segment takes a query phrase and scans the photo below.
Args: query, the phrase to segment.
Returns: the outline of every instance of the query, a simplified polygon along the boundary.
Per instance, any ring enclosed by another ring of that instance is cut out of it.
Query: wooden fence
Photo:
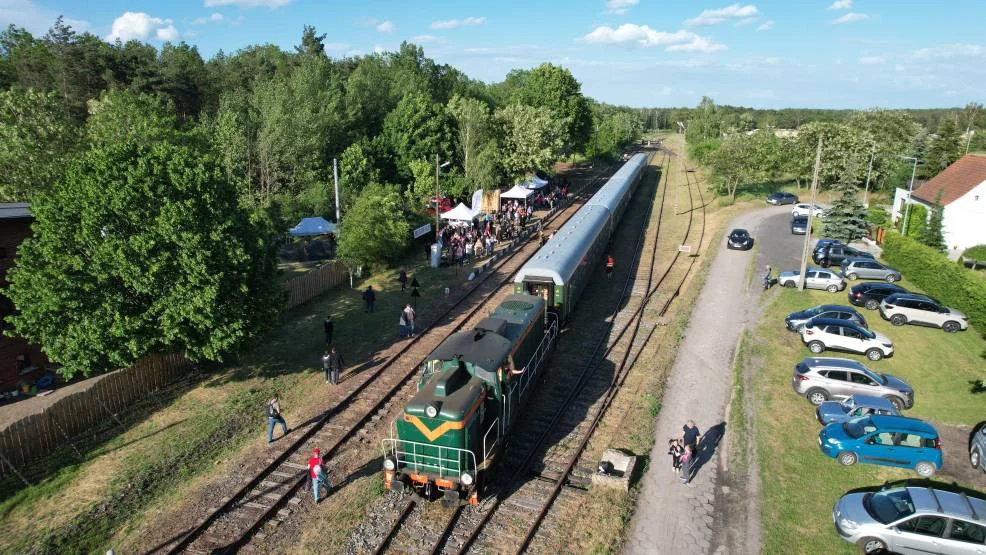
[[[100,427],[117,419],[116,413],[154,394],[158,389],[174,382],[188,373],[192,364],[179,354],[166,354],[145,357],[129,368],[119,370],[81,382],[85,387],[56,400],[39,412],[21,418],[0,431],[0,477],[13,473],[11,466],[22,470],[28,462],[48,456],[61,446],[87,431]]]
[[[348,268],[342,263],[337,261],[333,261],[311,270],[302,275],[285,282],[285,289],[287,293],[286,309],[290,309],[305,303],[329,289],[346,282],[349,278]]]

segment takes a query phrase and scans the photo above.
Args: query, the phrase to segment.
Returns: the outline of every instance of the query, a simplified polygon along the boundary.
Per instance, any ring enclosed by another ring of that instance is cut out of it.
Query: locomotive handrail
[[[499,441],[500,437],[499,432],[493,443],[487,446],[487,442],[489,435],[493,430],[497,429],[497,425],[500,419],[496,418],[489,428],[483,438],[483,456],[482,460],[485,462],[489,457],[489,455],[492,449]]]
[[[454,466],[458,472],[457,478],[463,473],[462,455],[467,454],[466,472],[472,469],[474,475],[478,469],[475,453],[469,450],[454,447],[438,446],[430,443],[418,442],[396,438],[388,438],[383,440],[385,452],[389,443],[393,445],[392,452],[398,469],[402,462],[406,468],[420,471],[422,467],[426,469],[437,469],[438,476],[443,477],[447,476],[446,467],[442,464],[446,462],[449,467]],[[429,455],[423,452],[418,452],[419,447],[423,450],[427,448],[438,449],[438,455]],[[442,455],[448,452],[456,452],[456,459]],[[401,455],[411,455],[415,459],[402,458]],[[437,460],[437,465],[424,461],[428,460]],[[402,445],[409,446],[412,450],[401,449]],[[471,460],[472,465],[467,464]]]

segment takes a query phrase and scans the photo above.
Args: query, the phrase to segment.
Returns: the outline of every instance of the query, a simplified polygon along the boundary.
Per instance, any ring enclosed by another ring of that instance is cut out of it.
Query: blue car
[[[940,438],[933,426],[921,420],[902,416],[872,415],[852,419],[847,422],[827,424],[819,433],[818,442],[822,453],[837,460],[841,465],[850,466],[857,462],[914,469],[921,477],[931,477],[942,465],[942,456]]]

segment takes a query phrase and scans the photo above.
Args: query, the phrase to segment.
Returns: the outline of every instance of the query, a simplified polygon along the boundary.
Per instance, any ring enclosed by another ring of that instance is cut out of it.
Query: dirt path
[[[756,322],[760,311],[760,291],[748,287],[748,267],[754,259],[752,252],[731,251],[722,246],[709,268],[709,274],[694,309],[670,377],[655,431],[655,445],[650,454],[650,466],[642,481],[642,489],[626,547],[627,553],[750,553],[759,551],[759,524],[757,503],[744,511],[721,511],[728,493],[725,448],[730,431],[727,410],[732,382],[735,349],[745,327]],[[694,420],[703,434],[697,472],[687,486],[681,483],[666,454],[668,439],[679,436],[683,425],[688,419]],[[740,227],[748,229],[756,237],[761,223],[777,209],[765,208],[746,213],[735,218],[727,228]],[[722,534],[723,528],[735,528],[738,533]]]

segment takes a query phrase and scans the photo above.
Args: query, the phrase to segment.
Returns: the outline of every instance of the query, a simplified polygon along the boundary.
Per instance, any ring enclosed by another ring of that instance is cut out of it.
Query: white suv
[[[824,218],[825,214],[824,209],[818,205],[812,205],[808,203],[801,203],[795,205],[792,209],[792,217],[808,216],[810,212],[814,212],[814,216],[820,218]]]
[[[870,360],[877,361],[885,357],[892,356],[894,349],[892,341],[881,334],[867,329],[853,322],[843,320],[822,318],[809,320],[804,326],[801,333],[803,341],[812,353],[819,354],[828,349],[864,354]]]
[[[968,318],[962,313],[944,306],[935,300],[923,295],[904,293],[898,293],[887,296],[881,303],[880,312],[882,317],[898,327],[909,323],[914,324],[940,328],[950,333],[968,329]]]

